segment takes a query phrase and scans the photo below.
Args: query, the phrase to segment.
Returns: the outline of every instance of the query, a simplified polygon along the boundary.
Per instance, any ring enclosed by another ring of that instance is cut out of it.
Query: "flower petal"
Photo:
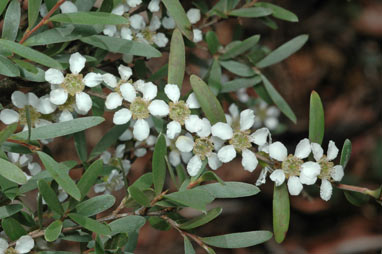
[[[305,138],[306,139],[303,139],[297,144],[294,155],[298,158],[303,159],[307,158],[310,155],[311,151],[311,145],[309,139]]]
[[[31,175],[34,176],[38,174],[42,170],[40,164],[36,162],[31,162],[29,163],[28,164],[28,169]]]
[[[7,250],[9,245],[7,241],[5,239],[1,238],[0,239],[0,253],[4,254],[5,250]]]
[[[290,195],[296,196],[300,194],[303,188],[303,186],[300,181],[298,177],[296,176],[290,176],[287,184]]]
[[[86,58],[81,55],[81,54],[77,52],[71,55],[69,60],[70,70],[73,74],[79,74],[84,67],[85,66]]]
[[[14,91],[11,96],[11,100],[13,105],[14,105],[18,108],[23,108],[28,104],[27,95],[19,91]]]
[[[151,102],[148,108],[149,111],[151,115],[158,117],[163,117],[168,115],[169,113],[169,107],[166,102],[162,100],[156,99]]]
[[[55,104],[56,105],[60,105],[64,104],[67,100],[68,98],[68,94],[66,90],[62,88],[57,88],[59,89],[55,89],[50,92],[50,99],[51,103]]]
[[[149,125],[147,121],[143,119],[138,119],[134,125],[133,134],[133,135],[137,140],[142,141],[146,139],[149,135],[150,131],[150,129]]]
[[[232,138],[233,136],[233,131],[231,127],[231,126],[226,123],[219,122],[215,124],[211,127],[211,129],[212,135],[217,137],[223,140],[228,140]]]
[[[200,117],[196,115],[190,115],[185,121],[185,127],[189,132],[194,133],[200,131],[202,128],[203,123],[202,119],[198,118]]]
[[[169,160],[172,166],[176,167],[176,166],[180,164],[181,160],[179,152],[175,150],[172,150],[169,154]]]
[[[117,93],[115,92],[113,92],[109,94],[108,95],[105,102],[105,107],[110,110],[114,109],[122,105],[123,98]]]
[[[160,10],[159,4],[160,2],[160,0],[151,0],[148,5],[148,9],[152,12],[156,12]]]
[[[103,34],[110,37],[114,37],[115,33],[116,35],[117,29],[116,25],[105,25],[104,29],[103,30]]]
[[[135,14],[131,16],[130,15],[129,19],[131,27],[136,30],[141,30],[145,28],[146,24],[144,18],[139,14]]]
[[[118,71],[122,80],[127,81],[131,77],[132,73],[132,69],[130,67],[122,65],[121,64],[118,68]]]
[[[227,146],[223,146],[218,152],[218,156],[219,160],[223,162],[223,163],[227,163],[231,161],[236,157],[236,153],[235,149],[233,145],[225,145]]]
[[[174,102],[178,102],[178,101],[180,97],[180,92],[179,87],[175,84],[167,84],[164,89],[164,91],[167,96],[170,100]]]
[[[202,41],[203,37],[202,31],[199,29],[193,29],[193,41],[194,43],[198,43],[198,42]]]
[[[64,76],[62,72],[60,70],[51,68],[45,72],[45,80],[50,83],[52,84],[59,85],[64,82]]]
[[[260,146],[266,144],[267,140],[267,139],[270,135],[270,133],[269,129],[264,127],[265,128],[258,129],[252,134],[251,135],[251,142],[252,142]]]
[[[81,92],[76,94],[76,105],[79,110],[87,113],[91,108],[92,106],[92,100],[90,96],[88,94],[84,92]]]
[[[202,166],[202,162],[199,156],[198,155],[194,155],[189,161],[187,165],[187,171],[190,176],[196,176],[201,168]]]
[[[283,170],[281,169],[276,169],[278,170],[274,170],[270,176],[270,179],[275,182],[276,186],[279,186],[284,183],[286,176],[285,178],[285,174]]]
[[[255,154],[251,151],[248,149],[244,149],[242,152],[242,165],[246,171],[253,172],[256,168],[258,164],[258,161]]]
[[[255,118],[254,111],[250,109],[246,109],[240,113],[240,130],[242,131],[250,129],[253,125],[255,121]]]
[[[192,92],[188,97],[186,101],[187,106],[191,109],[195,109],[200,108],[200,105],[194,92]]]
[[[169,40],[166,36],[165,34],[160,32],[161,33],[156,33],[153,37],[152,39],[155,44],[159,47],[162,48],[166,46]]]
[[[73,13],[78,12],[78,10],[77,6],[73,3],[69,1],[66,1],[61,5],[60,6],[61,11],[63,14],[68,13]]]
[[[327,154],[327,158],[329,161],[333,160],[337,157],[339,150],[336,146],[334,142],[331,139],[329,142]]]
[[[9,109],[3,109],[0,113],[0,119],[3,123],[7,125],[18,122],[19,120],[19,115],[16,111]]]
[[[118,158],[123,158],[126,146],[125,144],[121,144],[117,146],[115,152],[115,157]]]
[[[157,96],[157,86],[155,85],[151,82],[146,82],[143,87],[141,93],[142,91],[143,97],[144,99],[150,101],[153,99]]]
[[[24,254],[24,253],[28,253],[33,249],[34,245],[34,241],[32,237],[28,235],[23,235],[25,236],[20,237],[16,242],[15,250],[19,253]]]
[[[269,145],[268,150],[269,148],[269,153],[270,157],[279,161],[284,161],[287,157],[287,149],[281,142],[277,141]]]
[[[165,29],[174,29],[175,27],[175,22],[173,18],[168,16],[164,17],[162,20],[162,24]]]
[[[331,176],[333,180],[338,182],[341,181],[344,175],[344,170],[342,166],[341,165],[337,165],[333,167],[331,171]]]
[[[120,91],[124,99],[129,102],[133,102],[136,97],[136,91],[134,87],[129,83],[125,83],[120,86]]]
[[[222,163],[219,159],[216,153],[211,153],[208,157],[207,155],[208,160],[208,164],[211,169],[214,170],[218,169],[222,164]]]
[[[61,122],[73,120],[73,116],[71,112],[67,110],[63,110],[59,117],[59,122]]]
[[[175,121],[171,121],[171,122],[167,124],[167,129],[166,134],[169,139],[173,139],[178,135],[179,135],[181,131],[181,127],[180,123],[179,123]]]
[[[184,152],[191,152],[193,150],[194,142],[191,137],[185,136],[179,136],[176,141],[175,144],[179,151]]]
[[[228,110],[230,114],[233,119],[238,119],[239,117],[239,109],[237,105],[233,103],[233,104],[230,105],[228,109]]]
[[[84,84],[88,87],[94,87],[98,85],[103,81],[103,77],[102,74],[98,73],[95,73],[91,72],[87,74],[86,74],[83,80]]]
[[[323,200],[327,201],[330,200],[331,196],[332,196],[332,192],[333,188],[331,183],[326,179],[322,179],[321,185],[320,188],[320,196]]]
[[[108,164],[110,162],[111,156],[112,156],[110,152],[106,151],[105,151],[101,154],[100,159],[102,159],[102,160],[104,164]]]
[[[197,130],[197,135],[200,137],[204,138],[209,136],[211,133],[211,126],[210,122],[207,118],[203,118],[202,121],[202,126],[201,124],[202,128],[198,131]]]
[[[315,183],[317,179],[317,177],[320,173],[321,168],[319,164],[316,162],[315,162],[310,161],[306,162],[301,165],[300,180],[300,181],[302,184],[311,185]]]
[[[322,158],[323,154],[323,149],[320,144],[316,143],[311,143],[311,145],[313,156],[316,161],[318,161]]]
[[[126,129],[119,137],[118,140],[123,141],[127,141],[132,139],[133,137],[132,133],[130,129]]]
[[[94,192],[97,193],[101,193],[105,191],[106,190],[105,185],[105,183],[98,183],[100,184],[95,184],[94,187]]]
[[[196,23],[200,20],[201,16],[201,13],[199,9],[195,8],[192,8],[187,11],[187,16],[191,24],[195,24]]]
[[[126,108],[123,108],[117,111],[116,111],[113,117],[113,123],[117,125],[120,125],[125,124],[131,120],[132,114],[130,110]]]
[[[103,82],[108,86],[112,88],[115,88],[116,87],[118,83],[117,84],[117,80],[115,76],[109,73],[107,73],[102,75]]]
[[[56,110],[57,106],[55,104],[51,103],[49,95],[45,95],[39,99],[39,103],[37,107],[36,108],[40,113],[45,114],[50,114],[54,112]]]

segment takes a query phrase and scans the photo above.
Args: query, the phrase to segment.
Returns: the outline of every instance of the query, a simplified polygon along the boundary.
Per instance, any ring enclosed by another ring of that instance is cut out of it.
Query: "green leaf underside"
[[[87,194],[91,187],[95,184],[97,179],[99,175],[101,175],[103,168],[103,162],[101,158],[90,165],[82,176],[78,183],[78,190],[79,188],[81,194],[81,198],[84,198]]]
[[[57,220],[53,222],[45,229],[44,234],[45,240],[49,242],[55,241],[59,236],[61,232],[63,225],[61,221],[59,220]]]
[[[111,229],[112,235],[114,235],[120,233],[126,233],[135,232],[139,230],[146,222],[146,221],[145,217],[132,215],[133,216],[129,216],[115,220],[108,225]]]
[[[215,247],[226,248],[244,248],[260,244],[267,241],[272,238],[272,233],[268,231],[248,231],[250,232],[245,232],[228,234],[219,236],[205,237],[202,238],[202,241],[207,244]]]
[[[260,7],[267,8],[272,10],[272,16],[279,19],[291,22],[298,22],[298,17],[293,13],[281,7],[270,3],[264,2],[259,2],[254,4],[254,6]]]
[[[256,45],[260,38],[260,35],[254,35],[241,42],[229,49],[222,55],[218,58],[221,60],[227,60],[235,57],[241,54],[242,54]]]
[[[59,62],[58,62],[54,59],[38,51],[33,49],[9,40],[0,39],[0,46],[1,46],[7,49],[20,56],[45,66],[58,69],[63,69],[63,68]]]
[[[224,112],[219,102],[211,90],[204,81],[195,75],[191,75],[190,79],[192,88],[204,113],[212,125],[218,122],[226,123]]]
[[[48,139],[67,135],[75,133],[95,126],[103,122],[105,119],[101,117],[83,117],[72,120],[59,123],[55,123],[40,127],[32,129],[31,140]],[[25,139],[28,137],[28,133],[29,132],[26,131],[15,134],[15,137]]]
[[[232,16],[244,17],[251,18],[255,18],[267,16],[273,13],[271,9],[267,8],[259,7],[250,7],[252,8],[247,8],[237,9],[230,12],[229,15]]]
[[[166,8],[169,14],[174,20],[177,26],[182,33],[190,40],[192,40],[193,36],[193,32],[191,30],[191,24],[189,20],[183,7],[179,1],[180,0],[164,0],[162,1]]]
[[[61,215],[63,215],[64,211],[59,200],[58,201],[58,197],[54,191],[50,186],[48,183],[43,180],[39,180],[38,183],[38,187],[40,195],[41,194],[49,208],[54,211]]]
[[[223,84],[222,87],[221,93],[226,93],[236,91],[242,88],[246,88],[256,86],[254,85],[258,84],[262,81],[261,76],[253,76],[255,77],[247,78],[240,78],[229,81]]]
[[[176,28],[173,32],[171,39],[169,59],[168,68],[168,83],[171,84],[177,84],[180,90],[182,87],[185,70],[185,47],[183,39],[181,32],[177,29]]]
[[[244,77],[250,77],[255,75],[255,71],[249,66],[239,62],[231,60],[227,60],[229,61],[220,61],[221,66],[222,66],[229,71],[239,76]]]
[[[220,215],[223,209],[218,207],[210,210],[207,213],[192,219],[186,222],[181,224],[179,227],[182,229],[187,230],[195,228],[203,225],[206,224],[214,219]]]
[[[71,196],[75,199],[79,201],[81,199],[81,195],[80,191],[74,182],[69,176],[66,172],[66,171],[63,165],[58,163],[51,157],[45,153],[39,151],[37,153],[39,156],[46,169],[57,183]]]
[[[150,202],[149,198],[145,195],[145,193],[135,186],[131,185],[128,189],[128,191],[132,198],[141,205],[146,206],[146,207],[150,206]]]
[[[7,58],[0,55],[0,74],[5,76],[12,77],[16,77],[20,75],[20,72],[18,67],[11,61]]]
[[[273,229],[276,242],[280,243],[284,241],[288,230],[290,217],[290,210],[289,195],[286,182],[285,182],[280,186],[274,186],[273,203]]]
[[[214,197],[208,192],[203,191],[205,190],[192,189],[188,189],[190,190],[186,190],[172,193],[164,196],[167,199],[174,201],[183,205],[191,207],[200,210],[206,210],[206,205],[210,203],[214,200]]]
[[[184,236],[184,253],[187,254],[195,254],[195,251],[190,240],[189,240],[187,236]]]
[[[309,137],[310,141],[316,143],[321,144],[324,136],[324,128],[325,130],[324,121],[324,111],[322,103],[320,97],[317,92],[313,91],[312,91],[310,99],[310,103],[309,124]]]
[[[73,213],[69,213],[68,216],[74,221],[85,228],[89,230],[98,234],[105,235],[110,235],[111,233],[109,226],[99,222],[93,219],[88,218],[85,216],[79,214]]]
[[[28,28],[32,28],[34,25],[38,17],[41,4],[42,0],[28,0]]]
[[[9,217],[18,212],[23,208],[23,205],[19,204],[9,204],[11,205],[1,206],[0,209],[0,219],[3,219]]]
[[[74,13],[58,14],[50,18],[49,20],[52,21],[64,23],[79,24],[89,25],[100,24],[105,25],[109,25],[128,24],[129,20],[126,18],[122,16],[116,15],[111,13],[101,12],[76,12]]]
[[[167,149],[165,137],[163,134],[160,134],[155,145],[152,162],[152,168],[153,178],[154,188],[156,195],[160,194],[162,192],[166,176],[166,166],[165,157],[167,153]]]
[[[218,183],[213,183],[200,186],[197,187],[193,189],[207,190],[210,194],[216,198],[233,198],[246,197],[255,195],[260,192],[259,188],[252,184],[245,183],[239,182],[224,182],[224,184]]]
[[[160,57],[161,53],[156,49],[148,44],[134,41],[128,41],[124,39],[111,37],[100,35],[94,35],[87,37],[79,39],[85,43],[111,52],[132,55],[148,57]]]
[[[212,55],[216,54],[220,46],[220,44],[217,36],[215,32],[211,31],[208,31],[206,35],[206,40],[208,47],[209,50]]]
[[[340,163],[344,169],[346,167],[351,155],[352,147],[351,141],[348,139],[346,139],[343,145],[341,153]]]
[[[11,181],[19,184],[23,184],[27,182],[27,179],[22,170],[18,167],[12,163],[8,161],[1,158],[0,159],[0,175]]]
[[[0,132],[0,146],[14,133],[17,128],[18,123],[14,123],[14,124],[9,125],[6,127],[1,131]]]
[[[106,195],[101,195],[91,198],[76,205],[76,213],[89,217],[95,215],[104,211],[108,209],[113,206],[115,202],[115,198],[113,195],[105,194]]]
[[[267,78],[263,75],[261,75],[261,77],[263,81],[264,87],[267,92],[274,103],[277,105],[281,112],[282,112],[294,123],[298,122],[297,121],[297,119],[294,113],[288,104],[281,96],[278,92],[273,86]]]
[[[7,9],[4,17],[2,31],[2,38],[5,39],[12,41],[16,39],[19,27],[20,21],[21,11],[20,4],[18,0],[12,0],[9,5]]]
[[[296,37],[285,43],[276,49],[272,51],[272,52],[257,63],[256,66],[260,68],[264,68],[274,64],[282,61],[300,49],[307,41],[309,37],[308,35],[300,35]]]

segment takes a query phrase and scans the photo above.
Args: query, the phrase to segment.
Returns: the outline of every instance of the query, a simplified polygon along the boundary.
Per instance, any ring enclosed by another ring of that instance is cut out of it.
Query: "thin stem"
[[[42,26],[47,23],[48,20],[59,7],[59,6],[63,4],[66,0],[59,0],[47,14],[33,29],[29,30],[27,29],[19,43],[19,44],[23,44],[25,41],[27,39],[37,30]]]
[[[17,140],[12,139],[8,139],[5,141],[9,142],[14,143],[27,147],[29,149],[34,152],[36,151],[40,151],[41,149],[40,147],[25,143],[25,142]]]

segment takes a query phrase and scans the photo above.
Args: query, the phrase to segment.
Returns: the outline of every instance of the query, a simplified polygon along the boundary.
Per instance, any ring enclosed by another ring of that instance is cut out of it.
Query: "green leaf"
[[[10,0],[2,0],[4,1],[0,1],[0,16],[1,16],[9,1]]]
[[[23,79],[35,82],[46,82],[45,79],[45,71],[40,68],[36,67],[37,71],[38,70],[37,74],[35,73],[30,72],[24,68],[20,67],[20,72],[21,76]]]
[[[216,59],[214,59],[211,67],[208,79],[208,85],[211,89],[214,94],[217,95],[221,89],[221,77],[222,73],[220,65],[218,60]]]
[[[89,159],[92,159],[103,153],[106,150],[115,143],[125,130],[128,128],[129,124],[125,124],[123,125],[117,125],[110,129],[101,139],[96,145],[93,149],[90,154]]]
[[[226,123],[224,112],[219,102],[211,90],[204,81],[195,75],[191,75],[190,80],[192,88],[204,113],[212,125],[218,122]]]
[[[128,41],[124,39],[111,37],[100,35],[95,35],[79,39],[83,42],[91,45],[111,52],[132,55],[148,57],[161,57],[161,52],[156,49],[148,44],[134,41]]]
[[[11,181],[19,184],[23,184],[27,182],[27,179],[22,170],[14,164],[8,161],[1,158],[0,159],[0,175]]]
[[[4,19],[2,30],[2,38],[5,39],[12,41],[16,39],[20,23],[20,19],[21,13],[20,4],[18,0],[12,0],[9,5],[7,9],[5,14]]]
[[[105,119],[101,117],[83,117],[72,120],[58,123],[49,124],[49,125],[36,128],[33,128],[31,138],[33,140],[44,139],[48,139],[67,135],[75,133],[95,126],[103,122]],[[18,132],[20,133],[15,134],[15,137],[23,139],[27,139],[28,135],[28,131]]]
[[[287,186],[285,182],[280,186],[274,186],[273,201],[273,229],[276,242],[279,243],[283,242],[286,236],[288,230],[290,217],[290,209],[289,196]]]
[[[40,159],[44,165],[46,169],[57,183],[62,187],[64,191],[65,191],[76,200],[80,201],[81,197],[81,195],[80,190],[79,190],[74,182],[69,176],[66,172],[65,167],[61,164],[57,163],[54,159],[44,152],[38,151],[37,154],[38,154]]]
[[[115,197],[112,195],[104,194],[106,195],[102,195],[96,196],[80,203],[76,205],[76,213],[89,217],[95,215],[104,211],[108,209],[114,205],[115,201]]]
[[[167,149],[166,142],[165,138],[163,134],[160,134],[155,145],[152,162],[152,168],[153,178],[154,188],[156,195],[160,194],[162,192],[165,180],[166,174],[166,166],[165,157],[167,153]]]
[[[167,10],[169,14],[174,20],[177,26],[182,33],[190,40],[192,40],[193,36],[193,34],[191,28],[191,24],[187,17],[187,16],[179,0],[162,0],[163,4],[165,5]]]
[[[214,219],[220,215],[223,209],[218,207],[219,208],[216,208],[212,209],[205,214],[202,214],[202,215],[192,219],[180,225],[179,228],[186,230],[192,229],[206,224]]]
[[[139,189],[140,190],[144,190],[150,188],[153,183],[153,174],[150,172],[139,177],[131,186],[133,186]]]
[[[0,46],[2,46],[6,48],[16,54],[32,61],[48,67],[59,69],[63,69],[63,68],[59,62],[58,62],[54,59],[38,51],[20,44],[8,40],[0,39]]]
[[[86,136],[84,131],[80,131],[82,132],[78,132],[73,135],[74,139],[76,151],[81,162],[86,162],[87,158],[87,151]]]
[[[73,213],[69,213],[68,216],[74,221],[85,228],[89,230],[98,234],[105,235],[110,235],[111,233],[109,226],[99,222],[93,219],[88,218],[85,216],[79,214]]]
[[[280,110],[282,112],[294,123],[298,122],[294,113],[288,104],[281,96],[273,86],[267,78],[263,75],[261,75],[265,89],[268,93],[273,102],[275,103]]]
[[[251,18],[255,18],[267,16],[271,14],[272,14],[272,10],[268,8],[256,7],[253,7],[249,8],[243,8],[234,10],[229,13],[230,16],[234,16]]]
[[[232,80],[227,82],[222,85],[221,93],[226,93],[236,91],[242,88],[246,88],[255,86],[255,85],[260,83],[262,80],[260,76],[259,75],[249,78],[240,78]]]
[[[76,24],[91,25],[97,24],[106,25],[111,25],[128,24],[129,20],[125,17],[105,12],[74,12],[76,13],[72,13],[58,14],[50,18],[49,20],[52,21],[64,23]]]
[[[285,59],[300,49],[307,41],[309,36],[307,35],[301,35],[296,37],[285,43],[273,51],[255,65],[260,68],[262,68],[267,67],[276,63],[280,62]]]
[[[222,55],[218,58],[221,60],[227,60],[233,58],[242,54],[252,48],[256,45],[260,38],[260,35],[253,35],[245,40],[230,48]]]
[[[95,161],[87,168],[85,172],[82,176],[78,183],[78,188],[80,191],[81,195],[81,199],[85,197],[92,186],[95,184],[98,177],[102,173],[103,169],[103,163],[102,159],[100,159]]]
[[[7,58],[0,55],[0,74],[5,76],[12,77],[18,77],[20,74],[20,72],[18,68],[14,64],[14,63]]]
[[[213,246],[223,248],[244,248],[260,244],[267,241],[272,238],[272,233],[268,231],[251,231],[247,232],[235,233],[223,235],[218,236],[206,237],[201,238],[202,241],[207,244]]]
[[[349,202],[350,203],[355,206],[361,207],[367,203],[370,199],[370,197],[364,194],[356,192],[349,191],[345,191],[343,192],[346,198]]]
[[[216,183],[208,184],[196,187],[195,189],[208,191],[210,194],[216,198],[233,198],[246,197],[255,195],[260,192],[259,188],[252,184],[245,183],[241,182],[224,182],[224,184],[218,183]]]
[[[139,230],[146,222],[145,218],[141,216],[137,216],[133,215],[132,216],[128,216],[115,220],[109,224],[113,236],[114,235],[120,233],[129,233],[139,231]]]
[[[53,222],[45,229],[44,233],[44,237],[46,241],[51,242],[56,240],[59,236],[61,232],[63,225],[61,221],[59,220],[57,220]]]
[[[141,205],[146,207],[150,206],[150,200],[145,194],[145,193],[135,186],[131,185],[128,189],[128,191],[132,198]]]
[[[185,70],[185,48],[183,38],[181,32],[177,29],[176,28],[173,32],[171,40],[169,57],[168,72],[168,83],[171,84],[177,84],[180,90],[182,87]]]
[[[39,12],[41,5],[42,0],[28,0],[28,28],[31,29],[34,25],[38,17],[39,13]]]
[[[40,195],[41,194],[49,208],[54,211],[61,215],[63,215],[64,211],[59,200],[58,201],[58,197],[53,189],[52,189],[48,183],[43,180],[39,180],[38,183],[38,187]]]
[[[236,61],[230,60],[228,61],[220,61],[221,66],[222,66],[229,71],[239,76],[244,77],[250,77],[255,75],[255,73],[250,66],[244,64]]]
[[[270,3],[264,2],[259,2],[254,4],[254,6],[258,7],[262,7],[267,8],[272,10],[272,16],[279,19],[291,22],[298,22],[298,17],[293,13],[281,7]]]
[[[10,240],[14,241],[18,240],[21,236],[28,234],[27,233],[20,223],[18,221],[11,217],[6,218],[2,219],[1,224],[3,229],[6,234],[10,239]]]
[[[208,31],[206,35],[206,40],[208,47],[209,50],[212,55],[216,54],[217,53],[220,46],[221,46],[219,42],[218,38],[215,32],[211,31]]]
[[[324,111],[322,103],[320,97],[318,93],[314,91],[312,91],[310,99],[310,103],[309,124],[309,137],[310,141],[316,143],[321,144],[324,136],[324,132],[325,128],[324,123]]]
[[[210,193],[200,189],[187,189],[187,190],[175,192],[164,196],[165,198],[176,202],[186,206],[194,208],[200,210],[206,210],[206,205],[210,203],[214,200],[214,198]]]
[[[14,133],[17,128],[18,123],[13,123],[15,124],[8,125],[7,127],[0,131],[0,146]]]
[[[35,65],[23,60],[18,60],[20,59],[13,58],[12,61],[18,66],[22,69],[22,68],[34,74],[37,74],[38,73],[38,69],[35,66]]]
[[[195,251],[190,240],[189,240],[187,236],[184,236],[184,253],[187,254],[195,254]]]
[[[351,141],[348,139],[346,139],[343,145],[341,153],[340,163],[345,170],[345,166],[346,167],[351,155],[352,147]]]
[[[22,209],[23,209],[23,205],[19,204],[9,204],[11,205],[1,206],[0,209],[0,219],[3,219],[9,217],[18,212]]]

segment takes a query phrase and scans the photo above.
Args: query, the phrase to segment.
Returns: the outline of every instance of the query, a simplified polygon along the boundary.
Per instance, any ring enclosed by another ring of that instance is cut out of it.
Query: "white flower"
[[[11,253],[20,254],[29,253],[34,247],[34,241],[32,237],[28,235],[23,235],[25,236],[21,236],[16,242],[16,244],[15,248],[9,247],[9,245],[7,241],[5,239],[1,238],[0,239],[0,254],[4,254]]]
[[[169,40],[168,39],[165,35],[166,34],[160,33],[158,33],[153,36],[153,42],[159,47],[165,47],[167,44]]]
[[[143,17],[144,16],[142,16],[138,14],[135,14],[131,16],[130,15],[129,19],[131,27],[135,29],[136,30],[141,30],[145,28],[146,27],[146,23]]]
[[[150,31],[154,31],[158,30],[161,26],[161,22],[158,16],[153,16],[150,21],[149,28]]]
[[[193,29],[193,42],[196,43],[197,43],[203,40],[203,38],[202,31],[198,29]]]
[[[201,16],[200,10],[195,8],[192,8],[187,11],[187,16],[191,24],[195,24],[196,23],[200,20]]]
[[[95,184],[94,186],[94,190],[96,193],[100,193],[105,192],[105,194],[109,194],[113,191],[117,191],[121,189],[124,186],[123,175],[116,170],[114,168],[109,175],[103,178],[103,182],[98,184]]]
[[[164,17],[162,20],[162,24],[165,29],[174,29],[175,27],[175,22],[173,18],[168,16]]]
[[[160,10],[159,4],[160,2],[160,0],[151,0],[149,4],[148,5],[148,9],[152,12],[156,12]]]
[[[61,12],[64,13],[73,13],[78,12],[78,10],[77,6],[73,3],[69,1],[65,1],[62,5],[60,5]]]
[[[142,0],[126,0],[126,2],[128,5],[129,6],[132,8],[134,8],[141,4],[142,2]]]
[[[263,126],[263,125],[269,129],[272,130],[276,129],[279,124],[279,119],[280,111],[277,107],[273,106],[269,106],[266,102],[262,101],[260,103],[255,105],[253,109],[258,117],[256,118],[255,125],[257,127]]]
[[[75,97],[76,109],[80,112],[84,114],[88,113],[92,106],[92,101],[89,95],[83,91],[85,88],[85,86],[90,87],[94,87],[98,85],[102,82],[102,75],[97,73],[90,72],[83,77],[82,74],[79,74],[85,65],[86,60],[80,53],[75,53],[70,56],[69,62],[71,74],[67,73],[65,77],[61,71],[52,68],[48,69],[45,73],[45,80],[52,84],[53,88],[50,94],[50,102],[56,105],[61,105],[65,104],[69,97]]]

